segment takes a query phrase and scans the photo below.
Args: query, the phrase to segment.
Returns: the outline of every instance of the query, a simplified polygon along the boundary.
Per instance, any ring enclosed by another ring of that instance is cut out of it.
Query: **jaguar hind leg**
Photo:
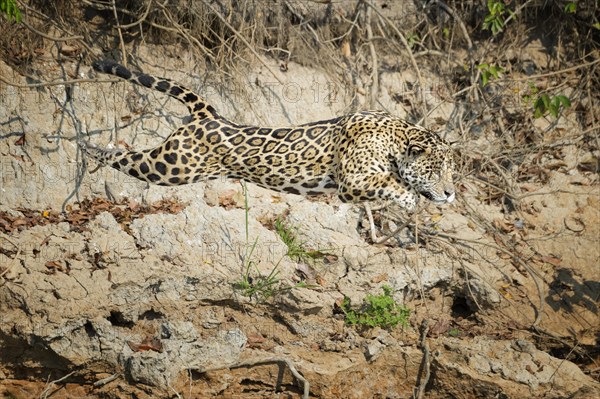
[[[172,152],[168,153],[164,151],[165,146],[172,144],[167,140],[160,146],[153,149],[138,151],[131,151],[120,149],[113,149],[103,148],[88,142],[80,142],[79,146],[85,153],[100,163],[112,167],[140,180],[159,185],[166,186],[173,186],[186,184],[196,182],[207,176],[206,170],[186,166],[174,166],[173,164],[177,163],[177,155]]]

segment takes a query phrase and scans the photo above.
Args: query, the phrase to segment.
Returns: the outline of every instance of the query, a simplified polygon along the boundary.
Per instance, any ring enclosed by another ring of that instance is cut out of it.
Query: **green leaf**
[[[561,106],[565,108],[571,107],[571,103],[567,96],[561,95],[551,97],[547,94],[542,94],[535,100],[534,105],[534,117],[537,118],[544,116],[547,113],[549,113],[556,118],[558,118]]]
[[[559,103],[563,105],[563,107],[567,108],[571,106],[571,102],[570,102],[569,98],[563,95],[559,95],[554,98],[557,99]]]
[[[558,102],[554,101],[552,101],[549,106],[548,109],[550,114],[556,118],[557,116],[558,118],[559,106]]]
[[[482,72],[482,84],[484,88],[487,84],[489,80],[490,73],[487,70]]]
[[[564,10],[567,13],[575,13],[576,11],[576,3],[572,2],[570,2],[566,4]]]
[[[592,25],[595,29],[600,30],[600,23],[595,23]]]
[[[448,330],[448,335],[454,337],[458,337],[460,334],[460,330],[456,328],[455,328]]]
[[[499,78],[499,73],[503,72],[504,70],[502,67],[494,65],[490,65],[486,63],[484,63],[477,66],[477,69],[481,71],[482,81],[482,85],[485,87],[489,81],[490,77]]]
[[[538,97],[534,104],[534,117],[537,118],[541,117],[546,114],[549,104],[549,98],[547,94],[543,94],[539,97]]]
[[[16,0],[0,0],[0,11],[5,14],[9,20],[13,19],[17,22],[21,22],[22,18],[21,13],[15,1]]]
[[[499,73],[503,72],[505,70],[501,67],[497,66],[491,66],[489,70],[492,76],[497,79],[498,77],[499,79]]]
[[[530,90],[537,90],[537,88],[534,83],[530,82],[528,82],[528,86]]]
[[[543,104],[546,109],[549,108],[550,104],[550,97],[546,94],[542,94],[540,97],[541,101],[542,99]]]

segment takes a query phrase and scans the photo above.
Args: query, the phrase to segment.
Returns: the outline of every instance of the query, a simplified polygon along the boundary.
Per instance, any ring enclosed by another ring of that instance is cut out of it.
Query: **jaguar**
[[[188,119],[161,143],[153,148],[140,150],[102,148],[89,142],[79,143],[84,152],[101,164],[108,165],[140,180],[164,186],[177,186],[220,177],[240,179],[274,191],[309,196],[336,193],[342,202],[392,201],[409,211],[415,210],[421,196],[439,204],[452,202],[455,198],[453,178],[455,163],[452,147],[434,132],[382,111],[361,111],[330,119],[293,126],[264,127],[235,123],[220,115],[214,107],[198,94],[171,80],[133,71],[111,60],[93,62],[93,69],[169,95],[186,105],[190,113]]]

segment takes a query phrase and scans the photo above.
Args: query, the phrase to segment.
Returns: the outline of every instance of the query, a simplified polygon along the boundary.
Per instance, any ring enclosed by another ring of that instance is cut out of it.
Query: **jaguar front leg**
[[[339,185],[339,196],[342,201],[349,202],[363,201],[366,214],[368,218],[372,242],[374,244],[381,244],[385,242],[407,226],[411,219],[410,218],[392,233],[381,238],[378,238],[377,233],[372,214],[372,210],[370,205],[371,201],[380,200],[384,199],[394,201],[409,212],[413,212],[416,208],[419,201],[419,195],[414,190],[406,187],[395,179],[394,175],[390,173],[383,173],[373,176],[364,175],[362,178],[355,175],[350,181],[342,179]],[[359,187],[369,187],[369,189],[362,189]]]
[[[409,186],[400,181],[392,172],[382,172],[378,173],[360,173],[344,174],[338,181],[338,195],[343,202],[362,202],[380,200],[386,200],[395,202],[403,208],[410,212],[414,211],[419,202],[419,194]]]

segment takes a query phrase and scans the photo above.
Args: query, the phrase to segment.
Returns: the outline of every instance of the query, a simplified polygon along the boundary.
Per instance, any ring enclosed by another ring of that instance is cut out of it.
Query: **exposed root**
[[[303,394],[302,399],[309,399],[310,384],[297,370],[290,360],[283,358],[268,358],[266,359],[244,361],[231,365],[231,366],[208,369],[200,368],[195,368],[191,369],[201,373],[205,373],[215,371],[226,369],[246,368],[276,364],[279,366],[279,370],[276,385],[276,391],[280,390],[283,379],[283,373],[286,367],[288,368],[298,383],[299,388],[302,389]]]

